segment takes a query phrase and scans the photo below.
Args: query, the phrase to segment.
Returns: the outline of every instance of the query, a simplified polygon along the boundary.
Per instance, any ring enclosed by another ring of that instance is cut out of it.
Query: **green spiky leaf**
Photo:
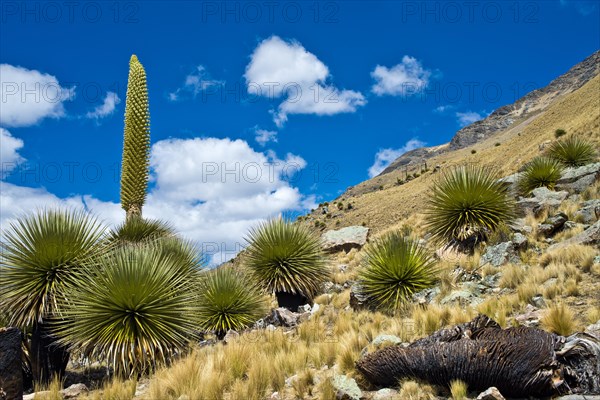
[[[108,237],[108,241],[112,243],[125,244],[131,244],[142,243],[155,240],[162,238],[175,236],[175,230],[169,223],[158,220],[154,220],[144,219],[140,217],[131,217],[111,231]]]
[[[553,143],[548,152],[549,156],[554,159],[569,167],[576,167],[585,165],[594,162],[596,158],[596,150],[592,144],[578,137],[573,136],[565,140],[560,140]]]
[[[205,330],[214,331],[220,336],[229,330],[238,330],[246,328],[265,315],[266,311],[265,299],[253,285],[249,285],[247,279],[242,275],[229,268],[222,267],[207,273],[200,286],[199,307],[200,326]]]
[[[7,311],[11,324],[24,328],[50,317],[55,313],[58,299],[64,295],[64,290],[84,261],[100,252],[102,247],[101,239],[106,228],[93,217],[81,211],[53,210],[45,210],[19,218],[3,233],[2,254],[0,265],[0,288],[2,295],[0,301],[2,309]]]
[[[436,240],[453,245],[466,245],[470,246],[482,240],[497,229],[500,224],[509,222],[513,217],[514,201],[509,194],[507,189],[488,169],[475,166],[462,166],[445,173],[439,180],[434,183],[431,195],[427,202],[427,208],[426,212],[427,220],[426,225]]]
[[[393,232],[387,234],[371,243],[366,247],[359,278],[363,293],[373,300],[378,308],[394,312],[416,292],[431,287],[437,279],[437,270],[433,259],[416,241],[404,236],[399,232]]]
[[[535,158],[525,165],[524,169],[518,183],[518,188],[520,193],[525,196],[529,195],[535,188],[542,187],[546,187],[552,190],[560,178],[563,170],[563,166],[557,159],[541,156]]]
[[[320,285],[329,277],[329,271],[326,266],[320,238],[314,235],[307,227],[278,218],[262,223],[255,228],[251,230],[247,239],[249,245],[247,249],[247,266],[258,283],[268,292],[285,292],[295,294],[300,294],[310,299],[320,290]]]
[[[60,321],[55,324],[54,331],[60,337],[59,342],[80,350],[90,357],[107,361],[120,375],[127,376],[147,372],[156,366],[170,361],[175,354],[185,351],[196,328],[195,308],[198,279],[198,269],[188,265],[189,256],[164,251],[160,241],[151,245],[118,247],[86,264],[77,275],[75,285],[70,285],[59,309]]]
[[[140,215],[142,207],[145,201],[148,179],[149,156],[150,146],[150,120],[145,69],[134,54],[130,61],[130,65],[126,98],[124,140],[121,179],[121,204],[123,209],[127,211],[128,215]]]

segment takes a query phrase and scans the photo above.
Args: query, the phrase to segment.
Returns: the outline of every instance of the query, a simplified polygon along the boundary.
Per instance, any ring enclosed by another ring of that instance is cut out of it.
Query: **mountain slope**
[[[307,222],[313,224],[320,222],[325,224],[326,230],[347,226],[364,224],[376,232],[398,225],[411,215],[422,211],[431,184],[437,175],[431,171],[437,164],[443,170],[454,165],[472,163],[492,166],[502,176],[512,174],[533,157],[540,154],[544,142],[555,140],[554,131],[559,128],[564,129],[570,134],[582,136],[600,146],[600,74],[581,87],[569,93],[558,96],[553,102],[542,110],[515,121],[510,127],[499,131],[468,146],[452,150],[447,145],[428,150],[430,156],[427,161],[430,171],[402,185],[397,184],[398,179],[405,180],[406,171],[402,168],[389,171],[348,189],[336,202],[351,203],[353,207],[338,212],[337,207],[330,207],[329,216],[320,208],[303,219]],[[408,164],[407,170],[409,174],[420,172],[420,164]]]
[[[597,51],[570,69],[569,71],[555,79],[543,88],[532,91],[515,102],[497,109],[484,119],[469,125],[459,130],[448,144],[434,147],[416,149],[401,156],[390,164],[382,173],[382,175],[407,166],[421,163],[425,160],[443,152],[456,150],[470,146],[485,139],[493,136],[504,130],[514,127],[545,110],[552,104],[580,88],[600,73],[600,51]]]

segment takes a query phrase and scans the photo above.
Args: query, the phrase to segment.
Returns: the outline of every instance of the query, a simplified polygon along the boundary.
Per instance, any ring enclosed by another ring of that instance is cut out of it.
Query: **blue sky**
[[[18,213],[53,204],[87,207],[113,225],[124,218],[118,204],[123,121],[129,57],[135,53],[147,70],[150,100],[152,148],[152,180],[145,216],[171,220],[185,236],[219,249],[214,260],[231,257],[248,227],[271,214],[301,212],[380,172],[387,164],[409,148],[448,142],[457,130],[553,79],[600,48],[600,9],[596,2],[551,0],[538,2],[305,1],[289,2],[152,1],[138,2],[2,2],[0,28],[2,168],[0,215],[3,224]]]

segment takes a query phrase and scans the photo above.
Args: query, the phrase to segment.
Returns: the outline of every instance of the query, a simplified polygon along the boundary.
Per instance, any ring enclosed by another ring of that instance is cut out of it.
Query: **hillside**
[[[328,229],[364,224],[376,232],[386,229],[398,224],[410,215],[421,211],[431,183],[436,176],[433,170],[437,165],[442,170],[452,166],[467,163],[489,165],[497,171],[499,176],[506,176],[515,172],[525,163],[541,153],[542,143],[554,140],[555,129],[564,129],[571,134],[583,137],[600,145],[600,76],[597,75],[580,88],[567,94],[554,96],[554,100],[542,110],[524,118],[517,120],[508,127],[463,148],[448,150],[449,144],[431,148],[414,150],[409,156],[401,156],[396,165],[400,165],[401,160],[413,159],[414,155],[434,154],[427,158],[428,172],[402,185],[397,185],[398,179],[406,180],[405,167],[388,170],[378,176],[350,188],[333,202],[351,203],[353,207],[349,210],[338,211],[336,207],[329,207],[331,216],[324,214],[320,208],[305,218],[308,223],[322,222]],[[408,174],[420,173],[422,163],[408,163]],[[593,55],[598,70],[598,52]],[[528,95],[514,104],[524,104]],[[565,82],[561,78],[552,82]],[[544,88],[538,93],[547,93]]]
[[[555,79],[546,86],[532,91],[516,101],[515,103],[503,106],[494,111],[486,118],[469,125],[459,130],[449,143],[439,146],[419,148],[406,153],[390,164],[381,174],[386,174],[409,165],[420,165],[424,160],[441,153],[467,147],[499,133],[505,130],[518,125],[548,108],[552,104],[586,84],[600,72],[600,51],[597,51],[562,75]]]

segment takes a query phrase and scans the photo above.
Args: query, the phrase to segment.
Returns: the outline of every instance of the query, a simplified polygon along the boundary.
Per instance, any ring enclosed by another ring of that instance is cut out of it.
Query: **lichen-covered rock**
[[[332,382],[333,386],[336,391],[336,400],[360,400],[362,396],[362,393],[355,380],[344,375],[337,375],[337,374],[333,377]]]
[[[568,216],[563,212],[559,212],[551,217],[547,218],[542,224],[538,225],[538,233],[546,237],[552,236],[561,230],[565,224],[568,220]]]
[[[366,244],[369,230],[369,228],[361,226],[351,226],[336,230],[330,230],[322,234],[323,246],[326,251],[333,252],[340,251],[342,250],[348,252],[353,248],[359,249]]]
[[[378,335],[374,340],[373,338],[372,344],[375,346],[380,346],[385,343],[391,344],[393,345],[397,344],[402,343],[402,340],[396,336],[383,334],[384,335]]]
[[[510,262],[516,263],[520,260],[515,248],[515,244],[512,242],[506,242],[493,246],[487,247],[485,253],[481,256],[479,264],[481,267],[489,263],[493,266],[497,267],[501,266]]]
[[[375,308],[373,303],[371,299],[364,293],[362,287],[359,283],[356,283],[351,286],[350,293],[349,305],[354,311],[367,310],[372,310]]]
[[[491,387],[479,394],[476,400],[505,400],[505,399],[500,392],[496,387]]]
[[[538,214],[545,210],[552,210],[559,207],[564,200],[568,197],[569,193],[566,191],[552,191],[545,187],[541,187],[533,190],[532,192],[532,196],[527,198],[522,198],[517,201],[517,210],[523,215],[530,213]]]
[[[584,231],[568,239],[558,243],[552,245],[547,249],[550,251],[565,247],[571,245],[575,244],[588,245],[596,245],[600,244],[600,220],[591,226]]]
[[[600,217],[600,199],[595,199],[593,200],[585,201],[581,206],[581,208],[576,212],[574,217],[575,221],[581,222],[587,224],[592,224],[597,221]]]
[[[560,179],[557,181],[557,185],[572,183],[590,175],[596,178],[600,178],[600,162],[596,163],[593,163],[578,167],[572,168],[566,168],[563,172]]]
[[[273,309],[268,317],[264,319],[264,323],[271,324],[275,326],[294,327],[300,323],[308,319],[310,312],[306,312],[300,313],[290,311],[286,308],[281,307]]]
[[[371,399],[374,400],[394,400],[398,399],[398,391],[388,388],[384,388],[374,393]]]
[[[512,243],[514,244],[514,245],[516,249],[521,250],[526,250],[528,246],[528,240],[526,236],[518,232],[513,235]]]

